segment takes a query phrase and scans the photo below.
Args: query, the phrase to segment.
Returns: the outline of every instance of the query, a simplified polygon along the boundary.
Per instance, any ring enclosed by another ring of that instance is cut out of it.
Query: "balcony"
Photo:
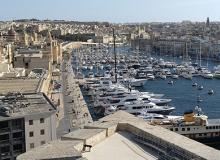
[[[12,126],[13,133],[14,132],[19,131],[23,131],[23,129],[24,131],[23,126]]]
[[[4,152],[0,153],[1,159],[3,160],[11,157],[10,151],[6,152]]]
[[[4,128],[0,128],[0,136],[2,134],[9,133],[10,132],[10,128],[8,127]]]
[[[5,139],[7,140],[0,140],[0,146],[4,146],[9,144],[10,143],[9,139]]]
[[[24,150],[20,149],[18,150],[14,150],[13,154],[14,152],[14,156],[17,156],[25,152]]]
[[[13,142],[14,144],[17,143],[24,142],[24,138],[22,137],[18,137],[20,138],[13,138]],[[1,143],[1,142],[0,141],[0,143]]]

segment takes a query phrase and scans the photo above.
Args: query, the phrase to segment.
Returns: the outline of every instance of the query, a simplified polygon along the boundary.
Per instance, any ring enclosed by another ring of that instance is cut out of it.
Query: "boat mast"
[[[200,68],[201,66],[201,40],[200,42]]]
[[[116,55],[116,51],[115,42],[115,32],[114,28],[112,28],[113,32],[113,45],[114,51],[113,49],[114,54],[115,66],[115,81],[117,84],[117,62],[116,57],[117,59]]]

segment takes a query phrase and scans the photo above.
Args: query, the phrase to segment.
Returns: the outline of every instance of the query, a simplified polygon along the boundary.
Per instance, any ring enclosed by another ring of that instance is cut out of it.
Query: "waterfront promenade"
[[[62,86],[63,84],[62,90],[62,94],[60,99],[61,105],[60,103],[59,114],[59,123],[57,129],[57,136],[60,137],[63,135],[76,129],[82,128],[85,124],[92,122],[92,118],[90,114],[87,106],[84,100],[78,83],[73,72],[71,61],[72,60],[67,58],[69,57],[64,55],[63,60],[61,67],[61,72]]]

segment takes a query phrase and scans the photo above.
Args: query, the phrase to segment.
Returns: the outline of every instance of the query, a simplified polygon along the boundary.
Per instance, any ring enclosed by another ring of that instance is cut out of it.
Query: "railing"
[[[14,153],[16,155],[23,153],[25,152],[21,149],[18,150],[14,150],[13,154]]]
[[[12,126],[12,130],[23,130],[23,126]]]
[[[10,151],[6,152],[4,152],[0,153],[0,154],[2,157],[1,158],[8,156],[10,156]]]
[[[8,127],[4,128],[0,128],[0,134],[3,133],[11,131],[10,130],[10,128]]]
[[[15,141],[21,141],[25,138],[21,137],[18,137],[20,138],[13,138],[13,141],[17,142]]]
[[[10,143],[9,139],[5,140],[0,140],[0,146]]]
[[[153,150],[157,152],[159,157],[162,159],[169,159],[173,157],[177,158],[178,159],[186,159],[186,160],[194,158],[195,157],[190,154],[188,154],[184,151],[181,151],[173,147],[167,146],[165,148],[165,146],[160,143],[162,142],[153,141],[155,140],[145,138],[139,135],[135,135],[134,138],[134,140],[138,142],[148,146],[149,147]]]

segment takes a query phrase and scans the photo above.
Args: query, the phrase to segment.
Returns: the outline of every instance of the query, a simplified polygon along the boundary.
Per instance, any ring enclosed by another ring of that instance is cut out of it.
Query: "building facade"
[[[56,139],[56,109],[47,97],[42,93],[26,93],[28,94],[15,93],[11,94],[11,93],[0,97],[0,102],[1,100],[0,107],[0,160],[14,160],[20,154],[42,145],[48,142]]]

